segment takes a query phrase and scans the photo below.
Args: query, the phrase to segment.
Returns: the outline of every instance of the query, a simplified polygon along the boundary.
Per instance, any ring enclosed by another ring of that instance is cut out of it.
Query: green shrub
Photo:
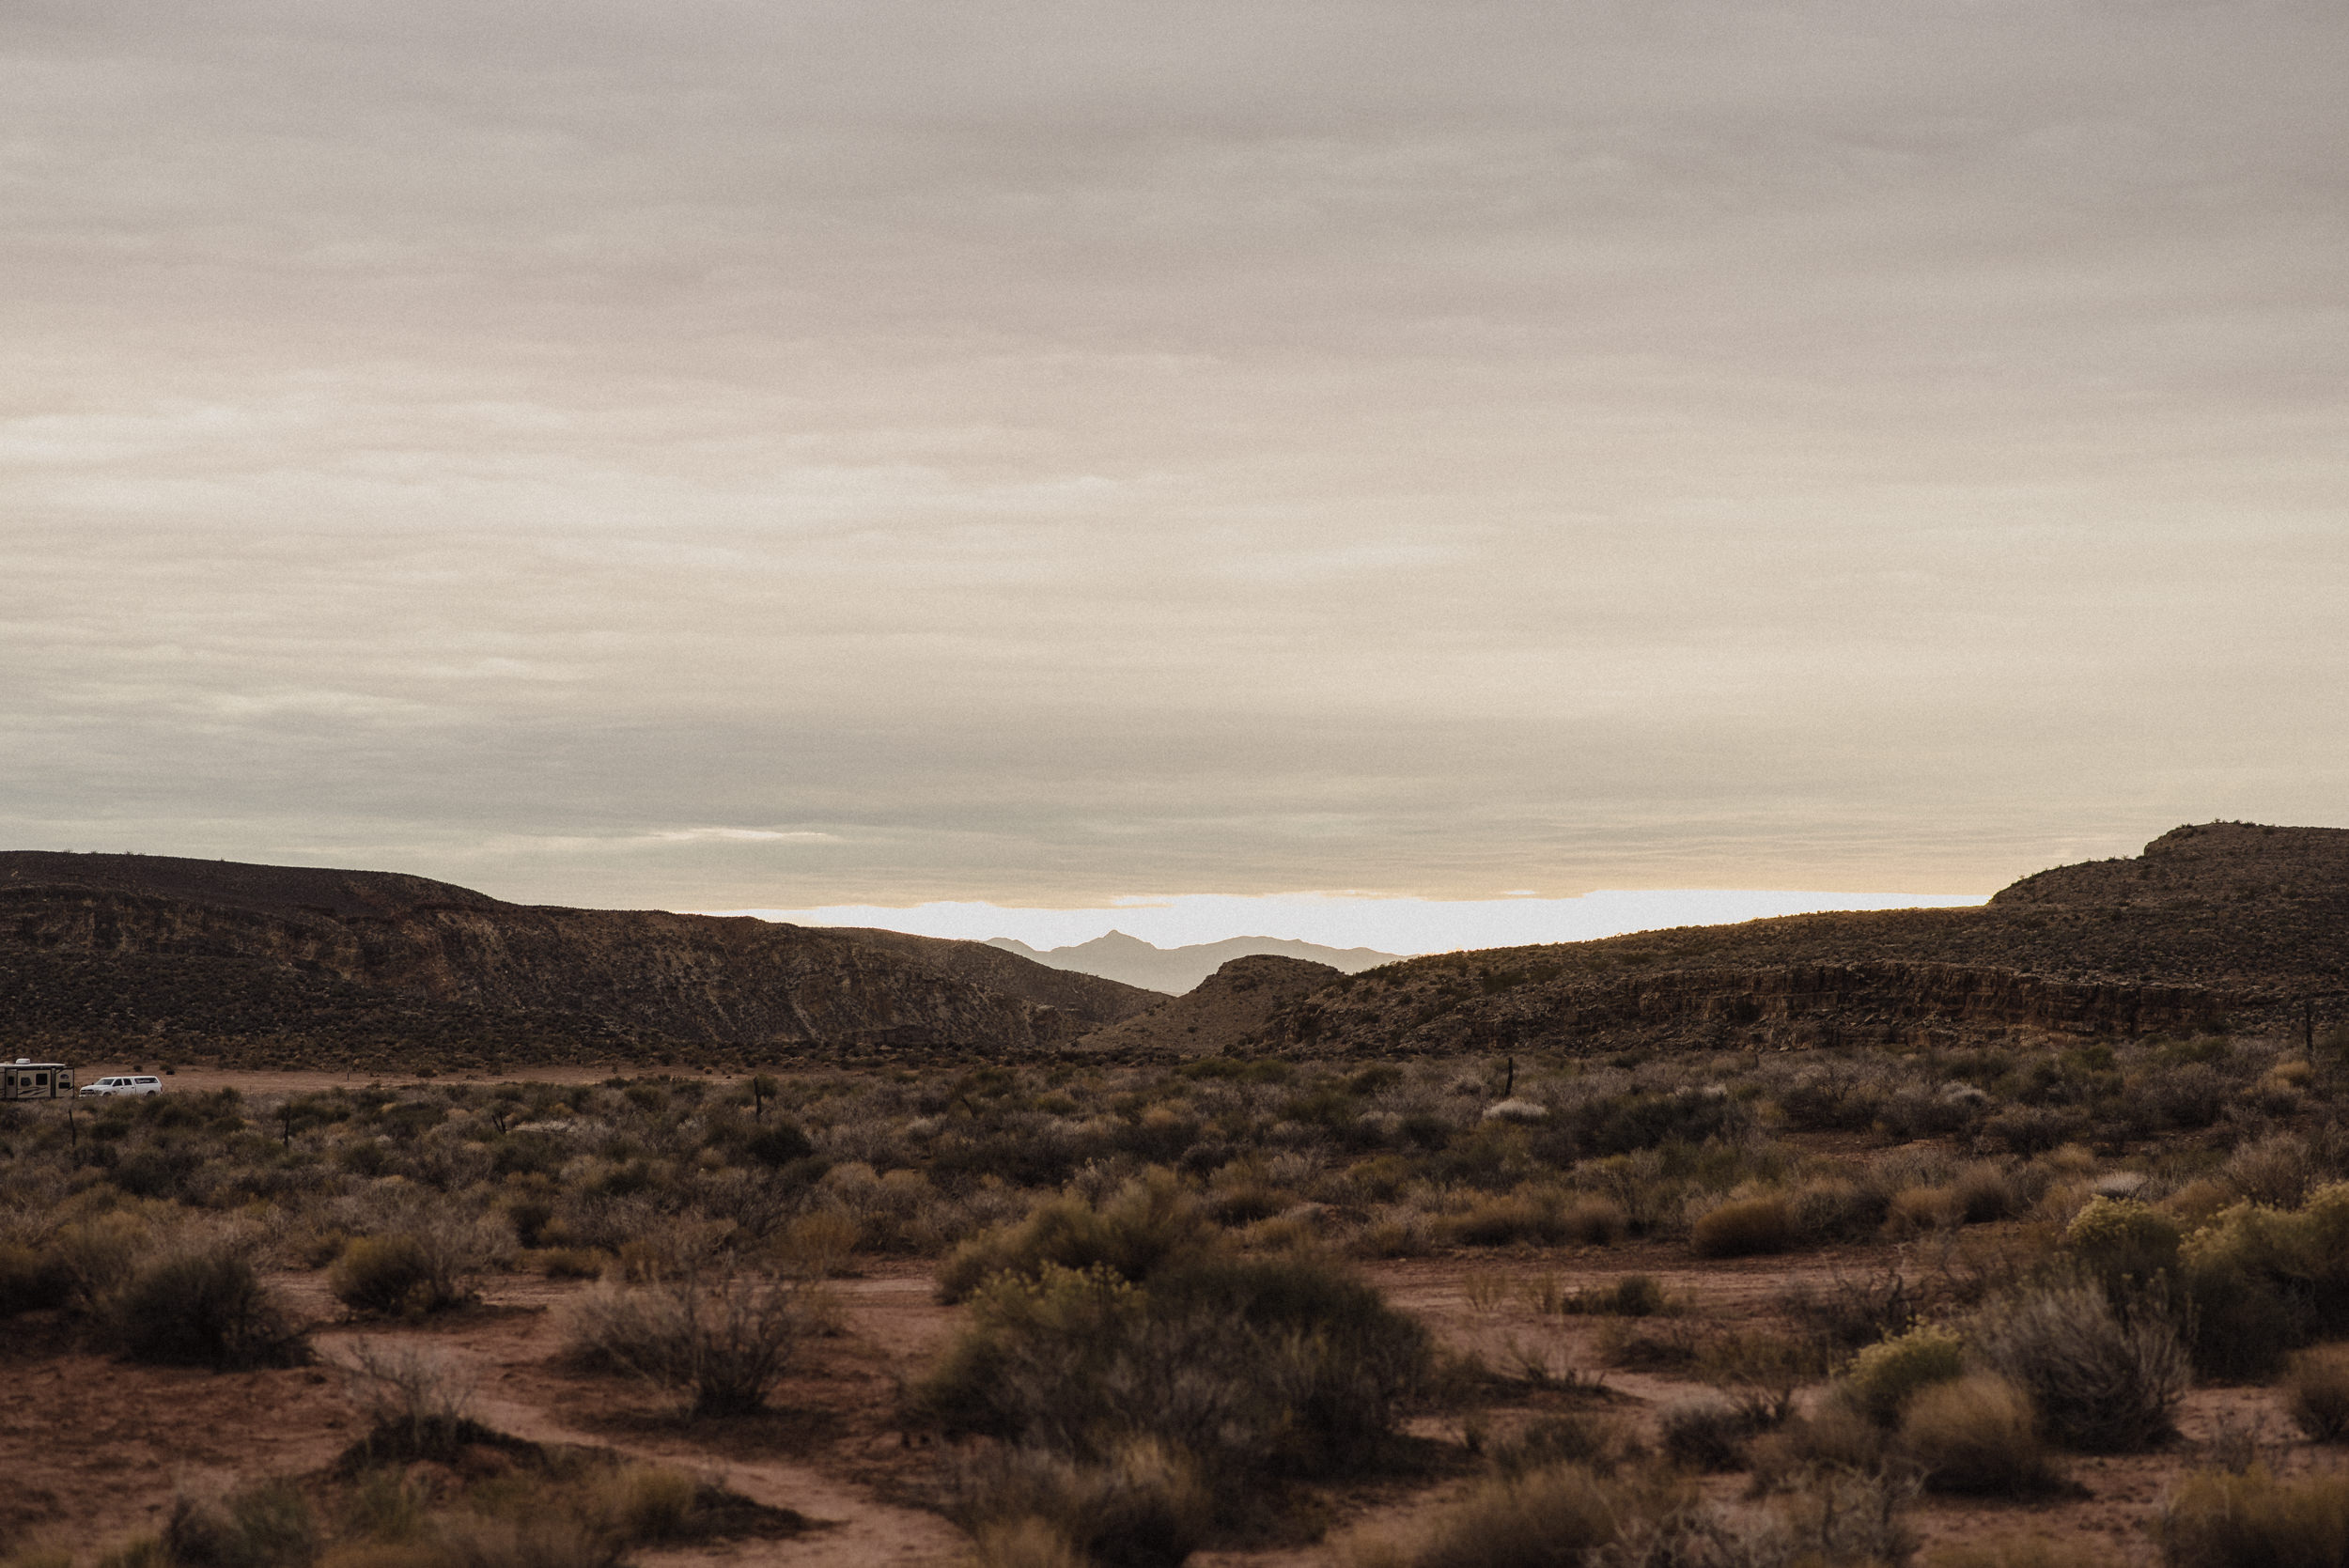
[[[73,1280],[61,1260],[50,1252],[13,1243],[0,1243],[0,1318],[11,1317],[28,1311],[57,1308],[66,1305],[72,1296]]]
[[[174,1250],[140,1265],[102,1303],[100,1318],[111,1340],[129,1359],[153,1363],[206,1366],[220,1370],[300,1364],[309,1359],[308,1346],[265,1290],[249,1259],[230,1245],[210,1242]]]
[[[658,1543],[693,1539],[705,1486],[690,1472],[669,1466],[639,1465],[617,1466],[598,1479],[589,1500],[592,1514],[602,1521],[609,1533],[630,1543]]]
[[[2279,1483],[2264,1467],[2256,1465],[2240,1473],[2202,1470],[2187,1476],[2156,1520],[2155,1531],[2167,1568],[2334,1568],[2349,1560],[2349,1476],[2334,1470]]]
[[[98,1558],[97,1568],[171,1568],[162,1540],[153,1534],[134,1538]]]
[[[1550,1244],[1564,1239],[1561,1209],[1524,1193],[1486,1197],[1448,1224],[1454,1243],[1465,1247],[1499,1247],[1520,1243]]]
[[[1703,1350],[1695,1327],[1684,1319],[1636,1319],[1610,1318],[1601,1324],[1595,1342],[1599,1358],[1608,1365],[1628,1370],[1669,1371],[1692,1368]]]
[[[308,1568],[320,1545],[319,1527],[303,1496],[289,1482],[276,1481],[249,1487],[217,1503],[196,1502],[183,1496],[177,1499],[162,1538],[165,1556],[174,1568]]]
[[[1961,1169],[1953,1186],[1967,1223],[1984,1223],[2010,1218],[2024,1206],[2014,1177],[1998,1164],[1983,1160]]]
[[[1790,1219],[1797,1234],[1812,1243],[1855,1241],[1869,1237],[1885,1222],[1889,1203],[1883,1193],[1874,1186],[1845,1178],[1831,1178],[1809,1182],[1795,1190],[1790,1200]]]
[[[506,1217],[516,1241],[524,1249],[537,1249],[543,1244],[545,1232],[555,1217],[555,1210],[550,1203],[525,1198],[510,1203],[506,1207]]]
[[[397,1233],[352,1239],[329,1272],[329,1288],[337,1299],[357,1310],[416,1316],[459,1305],[471,1298],[471,1291],[448,1257],[415,1233]]]
[[[457,1514],[440,1526],[430,1554],[393,1560],[401,1568],[614,1568],[616,1553],[611,1537],[589,1523],[571,1517],[542,1513],[527,1518],[501,1517],[469,1514]]]
[[[770,1168],[782,1168],[814,1156],[814,1147],[801,1130],[788,1124],[780,1123],[754,1133],[742,1145],[743,1153],[752,1159]]]
[[[68,1305],[95,1309],[106,1296],[124,1282],[153,1244],[148,1226],[133,1215],[116,1212],[63,1226],[43,1250],[67,1281]]]
[[[1601,1474],[1610,1474],[1630,1451],[1623,1431],[1613,1421],[1586,1412],[1568,1412],[1533,1420],[1513,1436],[1491,1451],[1490,1459],[1497,1474],[1514,1476],[1564,1463],[1578,1464]]]
[[[2319,1442],[2334,1442],[2349,1436],[2349,1344],[2334,1344],[2301,1352],[2290,1364],[2284,1383],[2287,1412],[2307,1436]]]
[[[1029,1516],[980,1526],[974,1536],[973,1568],[1090,1568],[1081,1551],[1049,1522],[1039,1517]]]
[[[2271,1373],[2288,1352],[2318,1336],[2349,1334],[2349,1182],[2321,1188],[2295,1212],[2237,1203],[2186,1239],[2180,1255],[2185,1289],[2193,1309],[2195,1361],[2207,1372],[2254,1377]]]
[[[1917,1325],[1921,1293],[1898,1267],[1888,1267],[1871,1275],[1850,1276],[1838,1272],[1823,1286],[1802,1283],[1790,1288],[1781,1297],[1782,1308],[1800,1329],[1828,1347],[1854,1352],[1877,1341],[1902,1335]]]
[[[1635,1274],[1619,1277],[1610,1286],[1580,1290],[1560,1301],[1560,1311],[1569,1314],[1590,1314],[1638,1318],[1664,1314],[1672,1306],[1659,1281],[1650,1275]]]
[[[2036,1288],[1987,1308],[1974,1320],[1970,1349],[1976,1361],[2025,1389],[2045,1421],[2050,1436],[2066,1447],[2095,1452],[2131,1452],[2155,1446],[2174,1433],[2172,1415],[2190,1383],[2190,1360],[2172,1323],[2148,1303],[2124,1312],[2114,1307],[2105,1291],[2091,1284],[2069,1284]]]
[[[1875,1473],[1885,1469],[1890,1453],[1887,1432],[1848,1403],[1830,1400],[1808,1416],[1797,1415],[1778,1429],[1756,1439],[1750,1451],[1756,1485],[1761,1491],[1782,1490],[1823,1472]]]
[[[1775,1427],[1789,1418],[1795,1409],[1797,1391],[1827,1371],[1828,1358],[1816,1342],[1766,1329],[1724,1332],[1708,1338],[1697,1356],[1699,1370],[1705,1380],[1733,1399],[1755,1429]]]
[[[1618,1539],[1638,1514],[1663,1513],[1672,1502],[1597,1475],[1584,1467],[1567,1464],[1486,1482],[1439,1519],[1410,1560],[1412,1568],[1579,1568]]]
[[[385,1467],[425,1461],[447,1466],[461,1461],[470,1450],[483,1448],[523,1456],[537,1455],[537,1446],[483,1426],[471,1416],[472,1387],[455,1362],[425,1347],[357,1338],[346,1347],[345,1370],[350,1373],[368,1430],[340,1456],[337,1468],[344,1476],[364,1476]],[[418,1506],[397,1492],[374,1498],[373,1505],[395,1521]]]
[[[581,1362],[629,1372],[687,1397],[691,1413],[698,1417],[741,1414],[758,1409],[811,1325],[795,1291],[779,1283],[747,1276],[692,1273],[635,1290],[608,1287],[583,1296],[568,1310],[568,1352]]]
[[[1889,1237],[1905,1238],[1937,1231],[1954,1230],[1965,1221],[1965,1204],[1953,1186],[1913,1186],[1901,1188],[1889,1200],[1884,1231]]]
[[[1213,1483],[1336,1474],[1376,1460],[1432,1365],[1431,1343],[1422,1325],[1387,1306],[1375,1290],[1330,1263],[1292,1254],[1255,1260],[1210,1254],[1136,1284],[1099,1264],[1081,1272],[1048,1264],[1037,1280],[1001,1272],[972,1297],[970,1323],[918,1393],[921,1404],[948,1432],[989,1435],[1097,1463],[1132,1436],[1154,1437],[1190,1456]]]
[[[1902,1517],[1902,1508],[1914,1491],[1913,1483],[1882,1474],[1827,1469],[1781,1499],[1777,1529],[1759,1532],[1732,1521],[1689,1543],[1710,1551],[1651,1554],[1644,1562],[1654,1568],[1683,1564],[1733,1562],[1775,1568],[1890,1568],[1908,1562],[1917,1542]]]
[[[1910,1400],[1921,1389],[1933,1384],[1956,1379],[1964,1372],[1965,1345],[1960,1335],[1942,1327],[1922,1326],[1862,1350],[1840,1386],[1843,1393],[1863,1415],[1883,1427],[1896,1425]]]
[[[1621,1204],[1603,1196],[1586,1195],[1576,1199],[1567,1204],[1560,1219],[1562,1240],[1583,1245],[1610,1246],[1621,1240],[1626,1232],[1628,1219]]]
[[[1008,1273],[1034,1280],[1049,1265],[1081,1272],[1098,1265],[1129,1281],[1144,1281],[1162,1266],[1202,1253],[1219,1242],[1217,1228],[1198,1198],[1185,1191],[1169,1172],[1156,1171],[1126,1187],[1098,1208],[1072,1195],[1043,1203],[1018,1226],[987,1232],[958,1247],[939,1272],[940,1298],[950,1303],[965,1299],[995,1274]]]
[[[1927,1557],[1925,1568],[2112,1568],[2116,1560],[2108,1551],[2076,1534],[2060,1542],[2042,1536],[2020,1536],[1945,1546]]]
[[[1732,1257],[1784,1251],[1793,1242],[1795,1232],[1786,1199],[1781,1196],[1769,1195],[1727,1201],[1701,1216],[1690,1229],[1691,1247],[1702,1257]]]
[[[1901,1445],[1930,1488],[1938,1491],[2018,1497],[2045,1494],[2061,1482],[2045,1452],[2030,1400],[2021,1390],[1999,1377],[1979,1374],[1923,1387],[1909,1403],[1901,1425]]]
[[[1753,1433],[1753,1421],[1735,1403],[1716,1394],[1699,1394],[1678,1399],[1665,1405],[1658,1415],[1658,1448],[1669,1458],[1685,1467],[1705,1472],[1732,1471],[1744,1467],[1746,1441]]]
[[[605,1254],[590,1249],[569,1248],[547,1248],[529,1256],[528,1262],[548,1279],[595,1279],[600,1275],[608,1260]]]
[[[2129,1281],[2144,1283],[2176,1269],[2182,1235],[2177,1224],[2166,1215],[2136,1201],[2092,1196],[2068,1225],[2065,1237],[2067,1248],[2084,1267],[2111,1289]]]
[[[1003,1451],[963,1476],[956,1515],[982,1541],[1010,1534],[1022,1521],[1033,1521],[1077,1554],[1077,1560],[1114,1568],[1176,1568],[1206,1540],[1214,1520],[1215,1503],[1187,1459],[1159,1443],[1143,1437],[1122,1444],[1098,1464],[1082,1464],[1052,1452],[1021,1446]]]
[[[1387,1557],[1417,1568],[1590,1568],[1598,1563],[1629,1568],[1684,1568],[1730,1563],[1750,1568],[1849,1568],[1904,1562],[1914,1545],[1896,1514],[1905,1492],[1874,1477],[1824,1476],[1807,1492],[1783,1499],[1778,1519],[1762,1521],[1704,1507],[1687,1484],[1657,1475],[1608,1478],[1571,1463],[1486,1482],[1437,1520],[1413,1553]]]

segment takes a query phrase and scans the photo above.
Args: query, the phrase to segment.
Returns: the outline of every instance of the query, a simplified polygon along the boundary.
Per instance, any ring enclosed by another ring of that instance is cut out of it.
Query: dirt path
[[[736,1430],[712,1434],[651,1418],[647,1391],[619,1379],[569,1379],[549,1366],[560,1342],[559,1315],[549,1309],[580,1288],[516,1278],[494,1281],[485,1293],[484,1307],[444,1326],[413,1331],[335,1326],[315,1336],[321,1352],[333,1358],[354,1339],[381,1337],[428,1344],[473,1386],[474,1413],[487,1425],[534,1441],[599,1446],[640,1460],[670,1463],[708,1476],[758,1503],[794,1510],[817,1524],[808,1534],[785,1540],[729,1542],[720,1549],[719,1560],[746,1568],[857,1568],[861,1565],[947,1565],[963,1560],[966,1538],[934,1513],[884,1501],[869,1486],[771,1450],[772,1442]],[[931,1340],[944,1331],[944,1311],[929,1305],[927,1276],[899,1275],[835,1286],[848,1337],[877,1349]],[[637,1553],[643,1562],[680,1564],[712,1561],[709,1548],[679,1548]]]
[[[969,1543],[941,1517],[918,1504],[938,1477],[933,1453],[912,1446],[897,1421],[899,1390],[942,1346],[957,1316],[935,1302],[928,1265],[868,1260],[859,1274],[825,1285],[839,1328],[808,1341],[767,1417],[684,1425],[642,1384],[569,1371],[559,1361],[562,1305],[588,1286],[512,1274],[488,1281],[483,1306],[420,1324],[348,1325],[317,1271],[271,1278],[330,1358],[362,1337],[432,1348],[472,1383],[478,1418],[531,1440],[588,1445],[709,1475],[759,1503],[796,1511],[818,1525],[799,1537],[640,1553],[655,1568],[737,1564],[743,1568],[924,1568],[965,1562]],[[343,1379],[324,1367],[225,1374],[132,1366],[75,1347],[64,1326],[28,1317],[0,1354],[0,1456],[15,1482],[0,1504],[0,1539],[91,1548],[158,1528],[175,1490],[214,1491],[264,1474],[311,1472],[331,1462],[360,1427]],[[1414,1259],[1368,1265],[1363,1271],[1394,1303],[1424,1321],[1446,1349],[1478,1355],[1503,1373],[1537,1357],[1553,1374],[1601,1378],[1618,1418],[1652,1434],[1655,1412],[1703,1385],[1670,1374],[1603,1369],[1596,1338],[1607,1319],[1541,1311],[1543,1295],[1607,1286],[1626,1274],[1651,1274],[1709,1331],[1768,1327],[1789,1284],[1827,1285],[1886,1262],[1884,1249],[1700,1265],[1669,1248],[1633,1246],[1517,1256]],[[2326,1459],[2291,1435],[2271,1389],[2209,1387],[2194,1389],[2179,1416],[2184,1441],[2155,1453],[2063,1460],[2086,1495],[2031,1504],[1922,1498],[1908,1515],[1928,1548],[2015,1534],[2042,1535],[2087,1561],[2150,1565],[2155,1554],[2145,1528],[2170,1486],[2226,1431],[2256,1433],[2270,1465],[2290,1472]],[[1468,1483],[1419,1487],[1399,1480],[1340,1492],[1327,1540],[1289,1550],[1202,1553],[1194,1568],[1345,1568],[1357,1539],[1407,1541]],[[1495,1436],[1555,1405],[1556,1395],[1524,1392],[1472,1414]],[[1470,1412],[1444,1412],[1416,1422],[1420,1436],[1455,1441]],[[1706,1482],[1732,1499],[1742,1476]]]

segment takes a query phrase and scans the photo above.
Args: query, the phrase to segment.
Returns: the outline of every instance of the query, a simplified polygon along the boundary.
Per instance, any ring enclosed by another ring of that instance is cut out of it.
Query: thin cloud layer
[[[771,908],[1351,888],[1445,899],[1622,885],[1987,890],[2056,861],[2123,852],[2182,819],[2348,820],[2338,609],[2349,588],[2340,180],[2349,15],[2319,4],[1259,5],[226,4],[19,4],[0,23],[1,331],[0,832],[9,843],[398,866],[550,901]]]

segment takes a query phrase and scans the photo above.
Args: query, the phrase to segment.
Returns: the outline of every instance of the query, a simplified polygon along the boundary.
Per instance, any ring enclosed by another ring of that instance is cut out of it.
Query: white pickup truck
[[[149,1075],[126,1075],[101,1078],[81,1087],[79,1097],[96,1097],[158,1094],[163,1091],[160,1077]]]

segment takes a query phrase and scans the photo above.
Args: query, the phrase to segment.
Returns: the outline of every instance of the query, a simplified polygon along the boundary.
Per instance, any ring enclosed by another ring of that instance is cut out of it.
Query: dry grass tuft
[[[1437,1524],[1410,1560],[1411,1568],[1553,1568],[1581,1562],[1618,1539],[1641,1498],[1581,1466],[1566,1464],[1486,1482]]]
[[[1159,1441],[1141,1437],[1122,1445],[1100,1464],[1085,1463],[1030,1446],[1005,1450],[963,1475],[957,1514],[983,1545],[993,1538],[1033,1553],[1053,1541],[1075,1554],[1075,1560],[1109,1568],[1175,1568],[1205,1542],[1214,1525],[1216,1505],[1190,1461]]]
[[[1733,1401],[1718,1394],[1697,1394],[1676,1400],[1663,1408],[1658,1416],[1658,1444],[1662,1452],[1673,1461],[1693,1469],[1709,1473],[1737,1470],[1745,1467],[1747,1439],[1754,1433],[1753,1420]]]
[[[2117,1560],[2102,1545],[2076,1534],[2060,1544],[2042,1536],[2023,1536],[1946,1547],[1928,1555],[1924,1568],[2108,1568]]]
[[[2046,1423],[2048,1435],[2065,1446],[2093,1452],[2133,1452],[2155,1446],[2174,1434],[2173,1414],[2192,1380],[2187,1352],[2169,1319],[2145,1307],[2123,1316],[2102,1290],[2087,1285],[2058,1285],[2027,1292],[1985,1310],[1975,1322],[1971,1351],[1981,1364],[2026,1390]]]
[[[309,1359],[310,1348],[264,1287],[249,1258],[230,1241],[199,1240],[167,1250],[134,1266],[124,1281],[102,1297],[99,1316],[109,1337],[130,1359],[164,1364],[206,1366],[220,1370],[298,1365]]]
[[[2063,1480],[2045,1451],[2029,1397],[2002,1378],[1979,1374],[1926,1387],[1911,1401],[1901,1426],[1901,1445],[1930,1488],[1942,1492],[2015,1497],[2041,1496],[2061,1486]]]
[[[1842,1394],[1868,1418],[1883,1426],[1896,1425],[1911,1399],[1927,1387],[1961,1376],[1965,1362],[1965,1343],[1955,1332],[1926,1325],[1862,1349],[1841,1386]]]
[[[1767,1195],[1729,1201],[1703,1214],[1690,1228],[1690,1244],[1698,1255],[1705,1257],[1733,1257],[1784,1251],[1794,1242],[1795,1229],[1786,1200],[1782,1196]]]
[[[784,1284],[746,1275],[695,1273],[633,1290],[607,1286],[576,1300],[568,1312],[569,1351],[581,1360],[635,1374],[687,1397],[693,1416],[740,1415],[759,1409],[811,1323],[797,1291]]]
[[[2264,1467],[2255,1466],[2240,1474],[2205,1470],[2189,1475],[2167,1504],[2155,1527],[2167,1568],[2334,1568],[2349,1560],[2349,1475],[2334,1472],[2307,1475],[2289,1482],[2278,1481]]]
[[[2349,1436],[2349,1344],[2333,1344],[2304,1351],[2293,1358],[2283,1382],[2288,1414],[2306,1436],[2318,1442],[2337,1442]]]

